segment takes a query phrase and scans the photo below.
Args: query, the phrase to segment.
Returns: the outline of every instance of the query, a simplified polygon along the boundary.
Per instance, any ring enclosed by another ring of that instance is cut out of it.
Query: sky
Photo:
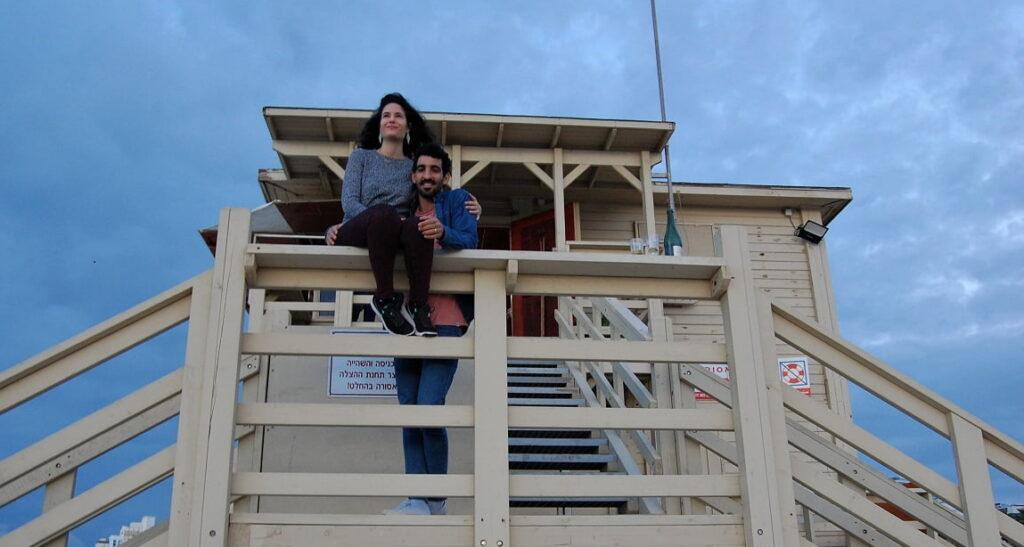
[[[381,95],[397,89],[426,111],[660,120],[649,3],[643,0],[475,2],[461,1],[412,2],[116,1],[0,2],[0,149],[5,167],[0,175],[0,245],[5,303],[0,309],[0,369],[8,368],[212,266],[212,259],[195,230],[215,224],[220,207],[259,207],[257,169],[279,167],[260,109],[265,106],[373,108]],[[678,124],[670,146],[675,181],[850,187],[855,199],[832,224],[827,240],[842,335],[1020,442],[1023,437],[1024,314],[1024,4],[1017,2],[833,2],[665,1],[658,5],[668,118]],[[2,458],[180,366],[185,337],[180,327],[1,417]],[[901,421],[863,392],[853,392],[856,421],[949,477],[954,472],[946,445],[921,427]],[[164,485],[74,531],[71,546],[86,545],[148,512],[166,518]],[[81,470],[78,491],[104,480],[115,465],[141,460],[174,439],[173,421]],[[39,514],[39,492],[0,509],[0,535]],[[1024,504],[1024,488],[996,474],[996,500]]]

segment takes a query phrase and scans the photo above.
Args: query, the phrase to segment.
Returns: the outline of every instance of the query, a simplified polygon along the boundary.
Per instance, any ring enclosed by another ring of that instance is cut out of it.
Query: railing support
[[[207,337],[201,362],[203,370],[198,420],[191,434],[194,452],[187,453],[178,462],[194,453],[192,481],[190,521],[188,534],[180,544],[204,547],[222,547],[227,544],[227,528],[235,412],[241,337],[246,289],[244,260],[250,232],[250,211],[239,208],[223,209],[220,216],[215,264],[213,270],[206,327]]]
[[[747,546],[768,546],[797,545],[799,540],[783,408],[780,382],[775,362],[770,299],[753,285],[746,230],[738,226],[722,226],[720,235],[722,252],[729,271],[734,277],[722,299],[723,317],[727,342],[734,416],[744,510],[744,523]]]
[[[996,513],[994,509],[995,504],[981,430],[958,415],[950,413],[949,418],[950,428],[959,479],[959,485],[965,518],[967,522],[969,545],[975,547],[999,545],[1001,541]]]
[[[507,341],[505,317],[506,283],[505,272],[476,270],[474,275],[475,285],[475,300],[474,381],[475,385],[474,402],[474,545],[503,547],[509,545],[510,530],[508,444],[507,363]]]

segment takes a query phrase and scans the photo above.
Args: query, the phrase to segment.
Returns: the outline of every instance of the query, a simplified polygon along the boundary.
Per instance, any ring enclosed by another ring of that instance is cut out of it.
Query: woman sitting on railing
[[[345,245],[367,248],[376,285],[371,305],[389,332],[402,335],[437,336],[427,299],[429,291],[433,253],[433,238],[441,233],[442,228],[436,218],[420,220],[408,210],[415,193],[409,177],[412,170],[411,153],[423,144],[434,141],[433,135],[420,113],[399,93],[390,93],[382,98],[378,107],[367,121],[360,135],[360,146],[351,153],[346,169],[341,198],[344,217],[342,224],[331,226],[324,237],[328,245]],[[401,294],[393,291],[394,259],[400,248],[403,252],[410,288],[408,301],[404,302]],[[474,199],[466,203],[467,211],[479,216],[479,204]]]

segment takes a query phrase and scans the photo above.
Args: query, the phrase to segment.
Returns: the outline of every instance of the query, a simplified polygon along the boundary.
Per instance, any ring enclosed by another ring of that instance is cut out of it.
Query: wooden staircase
[[[618,460],[608,449],[608,440],[591,430],[511,429],[509,433],[509,466],[511,474],[535,474],[542,473],[587,475],[600,474],[617,474]],[[571,384],[570,376],[563,361],[510,361],[508,371],[508,386],[509,406],[584,407],[585,401]],[[594,508],[613,508],[622,514],[631,498],[624,497],[606,497],[590,498],[572,497],[550,498],[521,498],[510,498],[510,507]]]

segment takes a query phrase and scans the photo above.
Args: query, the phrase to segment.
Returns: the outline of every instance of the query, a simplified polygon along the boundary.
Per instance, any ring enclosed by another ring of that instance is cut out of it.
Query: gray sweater
[[[382,204],[393,205],[403,217],[409,214],[409,205],[414,194],[411,178],[412,160],[407,158],[395,159],[384,156],[373,150],[358,148],[352,152],[345,170],[341,199],[344,216],[343,222],[350,220],[371,206]]]

